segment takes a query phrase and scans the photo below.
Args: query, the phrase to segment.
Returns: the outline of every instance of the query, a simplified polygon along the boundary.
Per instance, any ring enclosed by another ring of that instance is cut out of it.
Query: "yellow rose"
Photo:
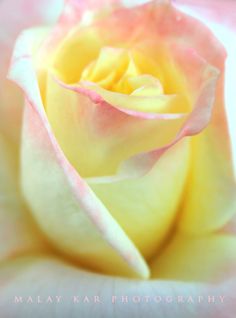
[[[8,77],[23,90],[25,102],[20,143],[20,189],[30,211],[26,211],[18,193],[16,199],[10,201],[18,234],[26,236],[8,244],[4,258],[8,258],[13,254],[40,252],[43,256],[27,257],[6,265],[6,273],[15,273],[23,266],[26,280],[31,279],[25,268],[33,267],[33,278],[38,268],[39,279],[50,281],[44,295],[87,295],[90,285],[99,295],[103,295],[103,281],[108,285],[104,289],[106,297],[106,317],[112,317],[112,306],[120,302],[121,295],[137,296],[144,304],[144,296],[150,296],[150,309],[158,314],[157,303],[171,303],[167,313],[156,317],[172,317],[176,295],[184,297],[189,314],[183,316],[181,308],[174,317],[190,317],[188,297],[192,295],[206,297],[208,289],[218,298],[223,283],[236,265],[236,240],[234,235],[226,232],[226,227],[235,216],[236,209],[235,184],[230,147],[230,141],[224,107],[224,65],[226,53],[222,45],[202,23],[178,10],[168,1],[153,1],[146,4],[128,8],[115,1],[86,1],[68,0],[55,28],[43,27],[24,31],[17,40]],[[6,169],[6,165],[12,167],[9,146],[4,137],[0,141],[6,163],[0,165],[4,178],[8,180],[3,193],[15,193],[16,173]],[[64,287],[59,290],[53,286],[60,275],[68,275]],[[63,300],[61,316],[48,311],[51,317],[66,317],[70,309]],[[207,313],[206,304],[201,308],[195,306],[195,318]],[[134,317],[154,317],[144,308]],[[24,290],[22,303],[27,302],[31,284]],[[92,313],[82,306],[81,317],[91,317]],[[14,283],[4,295],[6,299],[14,294]],[[133,314],[137,310],[131,300],[128,308]],[[126,317],[120,305],[116,317]],[[219,297],[219,304],[209,312],[213,315],[222,303]],[[76,317],[78,309],[74,308],[70,317]],[[78,294],[73,279],[81,286]],[[9,307],[4,306],[6,315],[12,312]],[[74,265],[59,264],[61,259]],[[217,287],[210,289],[209,283],[217,283]],[[117,284],[116,290],[112,293],[111,284]],[[18,236],[8,233],[10,240]],[[94,275],[84,269],[100,273]]]

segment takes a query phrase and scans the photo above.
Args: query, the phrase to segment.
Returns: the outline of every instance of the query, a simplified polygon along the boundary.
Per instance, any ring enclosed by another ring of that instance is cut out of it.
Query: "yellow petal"
[[[17,163],[18,155],[14,150],[9,141],[5,137],[0,134],[0,214],[0,239],[1,243],[0,248],[0,261],[4,261],[7,259],[26,253],[42,251],[47,249],[45,242],[36,225],[21,196],[19,187],[18,186],[18,170]]]
[[[47,83],[47,90],[46,107],[48,118],[51,124],[56,137],[68,159],[83,177],[89,177],[115,174],[119,164],[131,156],[144,151],[147,151],[166,144],[171,141],[179,129],[184,118],[169,120],[160,120],[156,119],[148,120],[127,115],[112,106],[104,104],[100,105],[95,104],[89,99],[81,94],[66,89],[60,85],[49,75]]]
[[[89,184],[93,190],[102,201],[112,215],[122,227],[146,258],[148,259],[155,254],[172,227],[174,221],[178,210],[179,202],[182,196],[186,178],[189,167],[189,144],[186,139],[167,151],[146,175],[133,178],[129,178],[119,181],[106,178],[88,179]]]
[[[214,282],[228,277],[235,272],[236,259],[236,255],[235,251],[236,247],[236,237],[224,235],[216,234],[200,237],[196,237],[177,234],[163,250],[162,254],[156,258],[151,265],[153,278],[186,281],[197,281]]]
[[[182,106],[181,102],[182,98],[178,96],[174,95],[170,95],[158,94],[157,96],[153,95],[145,94],[134,94],[128,95],[107,90],[103,88],[96,84],[88,82],[81,82],[80,86],[86,89],[93,91],[99,95],[108,103],[118,108],[123,109],[132,110],[145,113],[184,113],[185,111]]]
[[[199,135],[192,140],[192,152],[191,167],[186,194],[182,207],[182,213],[179,219],[179,229],[184,232],[198,234],[206,233],[220,228],[226,224],[236,213],[236,183],[233,171],[232,162],[232,157],[230,147],[230,138],[228,132],[224,109],[224,104],[222,100],[220,86],[219,86],[213,117],[208,127]]]
[[[111,73],[115,75],[111,77],[111,81],[107,81],[107,84],[103,83],[102,86],[103,87],[112,89],[113,83],[118,81],[126,68],[127,68],[128,60],[127,52],[125,50],[106,47],[101,49],[100,53],[98,58],[87,67],[83,71],[80,80],[81,80],[99,83],[101,86],[101,81],[108,77]]]
[[[97,57],[101,47],[102,38],[99,38],[96,32],[93,28],[86,28],[80,30],[79,34],[75,33],[76,34],[71,35],[62,42],[57,50],[54,55],[53,62],[53,66],[58,72],[63,80],[69,83],[77,82],[86,66]]]

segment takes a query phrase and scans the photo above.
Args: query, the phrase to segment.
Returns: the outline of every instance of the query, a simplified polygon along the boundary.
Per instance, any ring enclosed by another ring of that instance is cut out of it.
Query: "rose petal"
[[[128,177],[118,181],[114,178],[97,178],[87,179],[88,183],[94,191],[128,235],[147,259],[156,254],[163,241],[171,230],[178,211],[179,201],[182,196],[189,167],[190,149],[188,140],[179,143],[163,155],[150,171],[146,175],[130,178]]]
[[[145,278],[149,274],[147,265],[138,250],[86,183],[69,163],[65,157],[51,131],[42,103],[34,71],[32,67],[31,48],[35,34],[34,29],[22,34],[17,43],[10,73],[10,77],[22,88],[26,95],[27,99],[25,108],[22,143],[22,185],[24,194],[41,229],[54,244],[66,254],[72,255],[76,259],[93,268],[110,273],[129,275],[137,274]]]
[[[214,284],[210,285],[197,283],[156,280],[150,281],[130,280],[93,274],[78,269],[52,258],[38,256],[19,259],[0,269],[0,294],[1,314],[5,317],[12,317],[23,318],[33,316],[39,318],[43,316],[55,318],[63,318],[69,315],[72,318],[82,317],[86,318],[93,317],[131,317],[140,318],[144,317],[151,318],[171,318],[175,317],[208,318],[231,318],[236,309],[235,300],[235,278],[220,284]],[[61,297],[58,304],[56,296]],[[96,302],[99,298],[101,303]]]
[[[0,239],[1,243],[0,252],[0,261],[15,257],[18,255],[35,251],[45,250],[46,246],[44,238],[40,234],[38,229],[24,203],[21,197],[17,182],[16,183],[17,169],[17,158],[15,152],[10,146],[10,142],[0,134],[0,181],[1,179],[0,188]]]
[[[208,0],[207,2],[204,0],[172,0],[174,4],[180,8],[180,9],[185,11],[198,17],[202,17],[203,22],[216,22],[222,25],[222,24],[227,26],[231,29],[235,30],[236,24],[236,4],[234,0],[223,0],[225,1],[217,0]]]
[[[186,12],[194,16],[203,21],[211,29],[214,34],[224,45],[227,51],[226,72],[225,80],[223,77],[219,85],[218,102],[215,108],[220,109],[215,114],[211,127],[203,138],[194,145],[195,149],[201,149],[196,160],[202,162],[196,166],[195,175],[193,176],[194,192],[189,198],[191,202],[186,209],[186,216],[191,205],[197,204],[199,208],[195,209],[193,216],[185,219],[184,230],[188,230],[186,224],[191,222],[194,232],[201,231],[205,231],[210,228],[218,227],[222,224],[231,224],[230,219],[236,213],[235,192],[235,179],[233,175],[236,171],[236,163],[235,159],[236,149],[235,126],[234,122],[235,114],[235,95],[234,88],[236,64],[235,63],[235,53],[234,34],[235,26],[234,11],[235,1],[210,1],[206,3],[202,1],[193,1],[187,3],[184,1],[175,1],[178,6]],[[200,183],[202,178],[207,180],[204,186],[204,191],[208,189],[212,195],[214,189],[215,195],[209,198],[208,193],[201,194],[200,189],[197,194],[196,185]],[[223,84],[225,87],[225,105],[228,116],[228,123],[226,123],[226,116],[223,107],[223,101],[222,92]],[[227,18],[222,14],[224,10],[228,11]],[[232,146],[233,153],[231,155],[230,142]],[[198,176],[197,169],[202,172]],[[229,125],[229,130],[230,134],[228,133],[227,124]],[[203,174],[207,170],[207,177]],[[232,162],[234,165],[234,172],[232,168]],[[189,192],[193,191],[190,188]],[[195,150],[195,153],[199,151]]]
[[[181,111],[178,106],[180,103],[177,98],[173,95],[163,95],[163,94],[156,96],[146,96],[128,95],[110,91],[104,89],[98,85],[90,82],[81,82],[81,90],[75,86],[67,86],[67,88],[80,92],[84,92],[92,99],[101,99],[113,106],[121,110],[128,110],[135,111],[141,113],[150,113],[154,114],[171,113],[178,113],[178,110]]]
[[[45,41],[39,53],[40,59],[50,60],[50,59],[54,53],[55,49],[66,36],[72,30],[75,25],[85,26],[89,24],[94,19],[97,12],[100,14],[111,12],[115,7],[120,5],[120,0],[99,0],[101,1],[93,0],[82,1],[74,0],[66,0],[64,3],[64,8],[58,21],[53,31],[49,37]]]
[[[202,234],[214,230],[219,229],[228,222],[236,214],[235,183],[232,166],[232,159],[227,149],[229,140],[228,136],[224,134],[224,128],[221,123],[214,123],[212,120],[212,124],[201,135],[196,137],[193,141],[193,155],[191,171],[188,182],[188,187],[186,191],[186,196],[182,208],[182,215],[179,221],[179,227],[181,231],[188,233]]]
[[[161,279],[165,279],[187,281],[214,281],[221,281],[227,278],[231,274],[235,272],[236,258],[235,250],[236,246],[236,237],[234,236],[214,234],[201,237],[193,237],[176,234],[163,250],[162,254],[158,256],[151,266],[152,270],[152,277]]]
[[[231,222],[228,222],[225,226],[221,231],[221,232],[235,235],[236,233],[236,217],[233,218],[229,221]]]
[[[120,163],[131,156],[144,151],[148,151],[154,149],[158,146],[162,146],[170,142],[179,130],[184,118],[168,119],[152,119],[148,120],[142,116],[129,115],[106,103],[96,104],[83,95],[64,88],[49,76],[47,86],[46,107],[47,115],[56,137],[67,157],[80,174],[84,177],[91,177],[109,175],[114,175]]]
[[[233,159],[234,161],[234,171],[236,177],[236,137],[236,127],[234,121],[236,115],[235,106],[235,95],[234,84],[236,81],[236,66],[235,53],[236,49],[234,40],[235,36],[236,25],[235,10],[236,4],[234,0],[217,1],[208,1],[207,4],[203,1],[197,1],[193,0],[188,4],[184,1],[174,1],[175,5],[185,12],[195,17],[200,20],[210,28],[214,34],[224,46],[227,52],[227,56],[225,74],[225,104],[229,127],[229,131],[231,138]],[[227,10],[227,15],[221,13]]]
[[[21,254],[48,249],[47,245],[25,204],[21,196],[18,184],[18,147],[21,125],[22,106],[23,102],[20,90],[6,78],[13,46],[16,38],[22,29],[41,23],[48,23],[54,21],[60,7],[60,0],[40,1],[32,1],[22,0],[14,1],[9,0],[0,2],[0,19],[2,24],[0,34],[0,48],[1,52],[0,69],[0,85],[1,87],[0,96],[0,178],[1,182],[0,187],[0,241],[2,242],[0,252],[0,259],[5,260],[9,258],[13,258]],[[2,133],[7,135],[3,137]],[[28,13],[30,9],[30,16]]]

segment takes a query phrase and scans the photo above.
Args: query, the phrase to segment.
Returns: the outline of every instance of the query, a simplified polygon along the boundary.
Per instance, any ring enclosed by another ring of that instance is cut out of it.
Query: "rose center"
[[[80,81],[86,81],[96,83],[104,89],[129,95],[140,96],[157,96],[163,93],[163,88],[161,83],[158,78],[147,73],[145,74],[142,65],[142,61],[138,52],[134,52],[130,50],[122,48],[116,48],[106,47],[101,49],[100,53],[97,59],[88,64],[83,71],[81,75]],[[145,57],[145,66],[148,62]]]

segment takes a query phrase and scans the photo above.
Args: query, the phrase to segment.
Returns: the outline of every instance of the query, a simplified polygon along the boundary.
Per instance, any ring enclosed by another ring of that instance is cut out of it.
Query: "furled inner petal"
[[[55,134],[63,150],[74,167],[85,177],[112,175],[116,173],[120,164],[132,156],[168,145],[173,141],[182,127],[182,133],[188,130],[189,123],[195,126],[194,133],[203,128],[209,120],[211,111],[211,102],[214,95],[215,79],[218,73],[216,69],[212,67],[194,51],[181,46],[175,45],[172,59],[166,52],[166,60],[160,55],[161,66],[149,56],[145,59],[144,54],[136,50],[121,48],[104,47],[97,52],[98,56],[85,66],[84,70],[79,74],[76,82],[70,84],[66,78],[68,70],[61,75],[61,69],[56,69],[55,66],[49,69],[45,86],[45,109]],[[187,121],[185,116],[192,110]],[[194,74],[194,79],[189,78],[190,74]],[[168,78],[172,70],[172,79]],[[162,72],[164,66],[166,73]],[[176,94],[170,93],[176,90]],[[182,125],[186,122],[186,127]],[[184,60],[186,65],[183,67]]]
[[[178,118],[171,120],[150,119],[150,120],[125,114],[107,103],[99,105],[94,103],[86,96],[65,88],[52,78],[49,73],[47,80],[47,95],[45,107],[47,111],[47,115],[56,137],[68,159],[83,177],[91,177],[109,175],[115,174],[120,163],[131,156],[141,152],[151,150],[170,142],[180,128],[185,118]],[[139,97],[132,96],[134,99]],[[117,95],[115,92],[109,92]]]
[[[90,63],[83,71],[80,80],[85,81],[95,82],[104,88],[112,90],[115,83],[119,81],[124,72],[127,68],[129,63],[129,58],[127,53],[125,49],[120,49],[110,48],[106,47],[101,49],[99,56],[96,60]]]
[[[51,71],[57,77],[63,81],[68,88],[77,89],[84,89],[93,100],[94,93],[100,96],[108,103],[119,108],[134,110],[146,113],[184,113],[190,110],[190,105],[186,103],[186,99],[181,90],[170,94],[165,94],[165,84],[164,77],[158,65],[149,57],[144,55],[140,52],[131,49],[121,48],[104,47],[100,51],[98,57],[94,60],[87,64],[83,71],[79,71],[80,75],[78,81],[70,84],[70,77],[67,77],[67,71],[57,67],[56,61]],[[180,71],[173,81],[177,81],[181,76]],[[151,68],[153,72],[149,73]],[[86,51],[81,53],[86,54]]]

